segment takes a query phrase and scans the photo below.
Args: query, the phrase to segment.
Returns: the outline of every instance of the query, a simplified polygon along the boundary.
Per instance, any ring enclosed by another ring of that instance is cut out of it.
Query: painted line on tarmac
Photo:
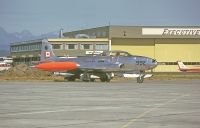
[[[14,113],[9,113],[3,115],[6,115],[11,116],[26,115],[42,114],[51,113],[64,112],[68,112],[83,111],[88,111],[99,110],[114,109],[119,109],[119,107],[105,107],[101,106],[103,107],[99,107],[87,108],[76,108],[72,110],[68,110],[70,109],[66,110],[66,109],[56,110],[42,111],[28,112]]]
[[[154,111],[156,111],[156,109],[160,109],[159,108],[167,105],[183,98],[189,96],[189,94],[183,94],[185,95],[180,95],[180,96],[173,99],[171,99],[167,101],[162,104],[160,104],[150,109],[149,109],[146,111],[138,115],[134,118],[130,120],[125,124],[120,128],[128,128],[130,125],[133,126],[135,122],[144,117],[148,114]]]

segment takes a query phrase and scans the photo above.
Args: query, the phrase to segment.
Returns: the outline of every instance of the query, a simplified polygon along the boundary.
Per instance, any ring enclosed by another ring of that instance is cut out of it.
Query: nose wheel
[[[137,83],[143,83],[144,79],[144,74],[142,74],[138,77],[137,78]]]

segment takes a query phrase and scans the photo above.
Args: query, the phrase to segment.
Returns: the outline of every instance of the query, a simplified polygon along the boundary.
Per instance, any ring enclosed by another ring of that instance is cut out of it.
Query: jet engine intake
[[[117,66],[119,66],[119,68],[124,68],[124,65],[125,64],[121,63]]]

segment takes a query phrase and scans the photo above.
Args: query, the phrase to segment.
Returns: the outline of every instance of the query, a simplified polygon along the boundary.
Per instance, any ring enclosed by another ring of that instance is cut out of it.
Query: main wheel
[[[101,82],[110,82],[111,78],[111,75],[107,73],[103,74],[100,78]]]
[[[69,81],[75,81],[76,77],[72,76],[70,77],[65,78]]]
[[[90,78],[90,82],[95,82],[95,79],[94,78]]]
[[[87,73],[85,73],[80,76],[80,80],[84,81],[85,82],[89,82],[90,80],[90,75]]]

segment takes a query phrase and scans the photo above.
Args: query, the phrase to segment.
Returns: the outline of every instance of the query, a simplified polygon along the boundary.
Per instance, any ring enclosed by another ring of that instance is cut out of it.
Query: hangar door
[[[181,60],[185,62],[200,62],[200,39],[156,39],[155,42],[155,58],[156,58],[158,62],[176,62],[177,60]]]
[[[114,50],[123,50],[128,52],[132,54],[133,55],[138,55],[145,56],[149,57],[154,58],[154,39],[137,39],[129,38],[131,39],[123,38],[125,39],[121,38],[112,38],[111,43],[111,49]]]

